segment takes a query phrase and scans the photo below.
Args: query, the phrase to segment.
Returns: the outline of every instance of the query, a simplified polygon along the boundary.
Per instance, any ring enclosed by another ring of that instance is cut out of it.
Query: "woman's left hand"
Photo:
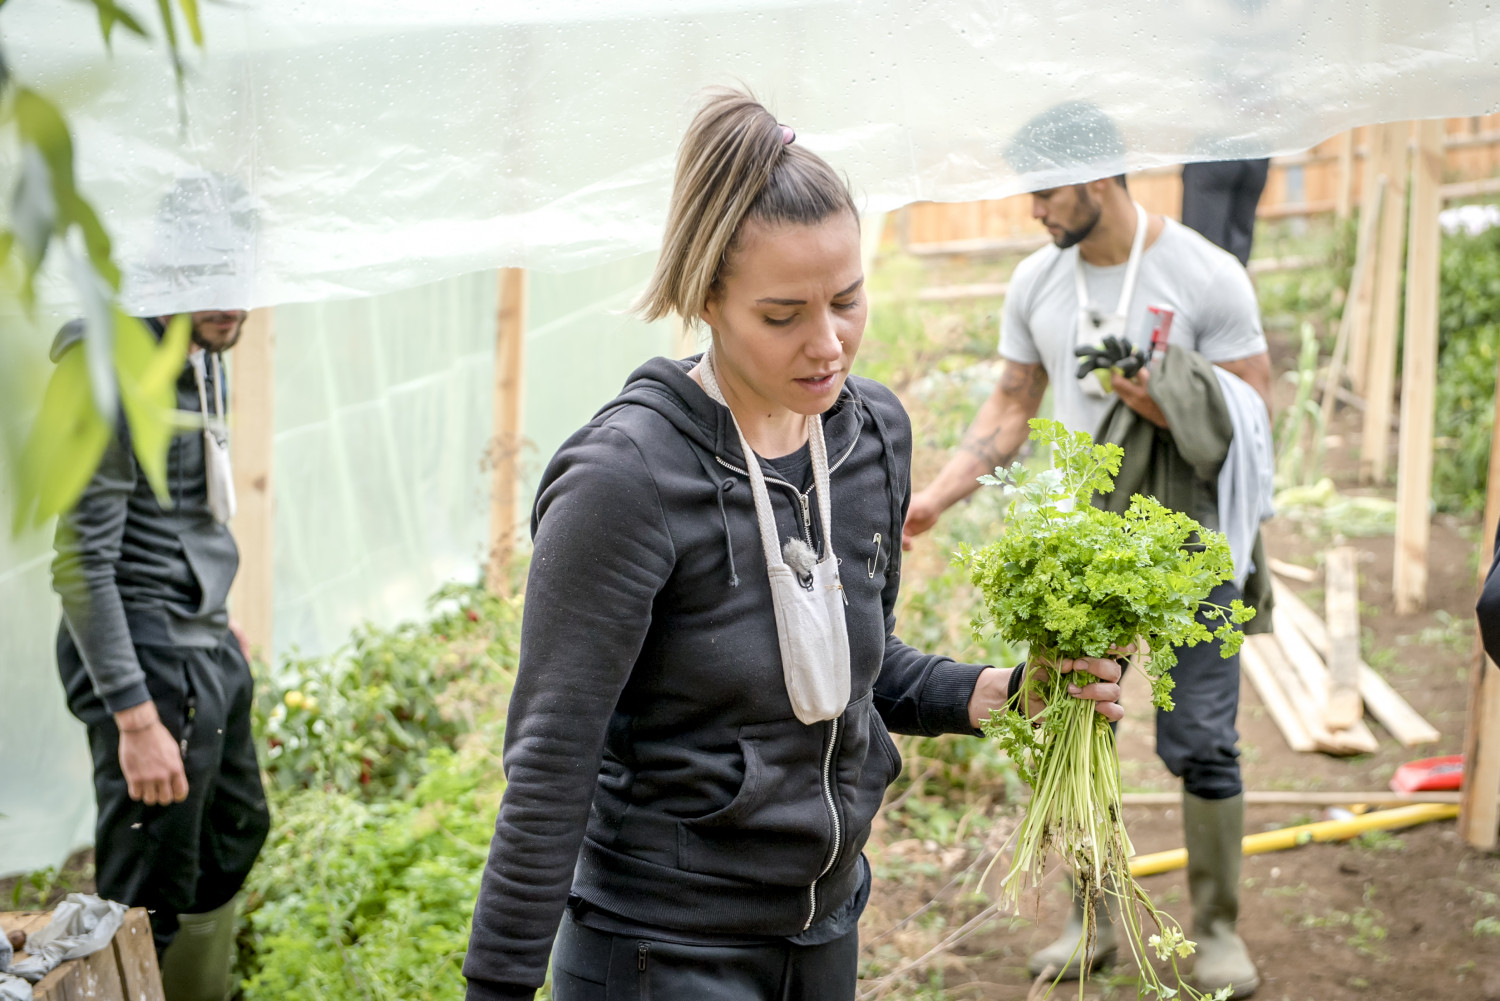
[[[1103,658],[1081,658],[1076,660],[1063,660],[1058,663],[1057,670],[1064,674],[1075,671],[1087,673],[1100,680],[1081,686],[1069,685],[1068,692],[1074,697],[1095,702],[1095,710],[1110,721],[1119,721],[1125,713],[1119,703],[1121,692],[1120,680],[1122,676],[1122,667],[1115,660]]]
[[[1056,667],[1061,672],[1083,671],[1100,680],[1081,686],[1069,685],[1069,693],[1075,697],[1094,702],[1096,711],[1112,722],[1123,718],[1124,710],[1118,703],[1121,693],[1119,681],[1123,673],[1120,664],[1108,658],[1082,658],[1075,660],[1062,660]],[[991,709],[1004,709],[1011,671],[1025,669],[1019,667],[1014,669],[987,668],[979,677],[969,704],[970,721],[976,730],[987,720]],[[1034,693],[1029,700],[1030,715],[1035,716],[1044,709],[1044,701]],[[1030,669],[1044,677],[1053,668],[1038,664]]]

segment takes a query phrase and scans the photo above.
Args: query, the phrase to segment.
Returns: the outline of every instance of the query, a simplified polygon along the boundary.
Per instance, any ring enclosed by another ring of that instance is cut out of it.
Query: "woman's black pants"
[[[767,943],[720,945],[686,945],[635,934],[613,934],[583,927],[565,913],[553,953],[553,1001],[852,1001],[855,995],[858,957],[858,930],[826,944],[803,947],[781,939]]]

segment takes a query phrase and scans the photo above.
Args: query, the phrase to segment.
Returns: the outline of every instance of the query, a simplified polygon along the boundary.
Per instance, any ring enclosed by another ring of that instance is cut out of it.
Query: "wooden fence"
[[[1328,213],[1347,215],[1351,207],[1362,203],[1372,185],[1366,166],[1377,126],[1368,126],[1337,135],[1302,153],[1274,158],[1258,211],[1261,217],[1307,216]],[[982,249],[988,244],[1015,241],[1023,245],[1045,235],[1031,218],[1030,196],[1022,195],[1004,199],[964,203],[917,202],[894,214],[892,235],[904,246],[916,251]],[[1448,119],[1444,123],[1443,199],[1500,193],[1500,114]],[[1179,217],[1181,201],[1180,167],[1151,169],[1129,177],[1131,193],[1148,211]]]

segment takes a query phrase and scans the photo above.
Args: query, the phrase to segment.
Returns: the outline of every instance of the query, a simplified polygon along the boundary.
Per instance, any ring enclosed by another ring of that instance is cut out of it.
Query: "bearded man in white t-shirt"
[[[1170,432],[1167,418],[1149,390],[1151,369],[1137,362],[1112,373],[1108,390],[1093,371],[1080,376],[1077,350],[1113,336],[1147,352],[1165,309],[1172,313],[1167,344],[1189,350],[1245,381],[1270,408],[1270,365],[1253,287],[1238,260],[1181,223],[1142,210],[1129,195],[1123,170],[1123,147],[1112,123],[1092,105],[1071,101],[1031,121],[1012,142],[1007,155],[1018,171],[1036,176],[1078,176],[1084,164],[1098,179],[1036,190],[1031,209],[1053,240],[1016,267],[1004,303],[1000,343],[1003,373],[958,448],[934,481],[911,498],[903,544],[932,527],[944,510],[973,493],[980,475],[1010,464],[1021,450],[1048,386],[1053,390],[1053,415],[1069,428],[1096,435],[1117,399],[1147,421]],[[1217,643],[1180,650],[1174,712],[1157,714],[1157,751],[1170,770],[1184,780],[1184,823],[1197,955],[1193,979],[1207,992],[1233,985],[1232,998],[1247,997],[1259,984],[1258,974],[1236,929],[1243,800],[1235,724],[1239,693],[1238,658],[1221,659]],[[1063,936],[1031,957],[1032,975],[1061,971],[1065,980],[1112,959],[1115,939],[1104,914],[1090,956],[1080,947],[1083,908],[1077,900]],[[1187,512],[1210,527],[1217,527],[1217,512],[1211,507]],[[1225,604],[1240,591],[1229,582],[1209,600]]]

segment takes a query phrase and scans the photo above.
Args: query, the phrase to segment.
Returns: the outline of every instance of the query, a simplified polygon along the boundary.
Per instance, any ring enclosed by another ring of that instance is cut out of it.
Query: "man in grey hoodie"
[[[234,901],[270,827],[251,731],[252,681],[244,650],[232,632],[225,601],[238,565],[237,549],[226,522],[233,505],[223,419],[227,398],[219,355],[238,341],[245,313],[239,309],[192,313],[192,350],[177,383],[177,408],[204,424],[173,436],[167,456],[167,500],[156,497],[133,452],[128,425],[120,416],[97,469],[73,509],[58,519],[53,579],[64,610],[57,642],[58,666],[70,710],[86,725],[92,753],[98,814],[95,851],[97,891],[106,898],[148,908],[170,1001],[219,1001],[227,993]],[[81,347],[82,322],[64,326],[53,347],[53,360]],[[169,316],[145,321],[160,338]]]

